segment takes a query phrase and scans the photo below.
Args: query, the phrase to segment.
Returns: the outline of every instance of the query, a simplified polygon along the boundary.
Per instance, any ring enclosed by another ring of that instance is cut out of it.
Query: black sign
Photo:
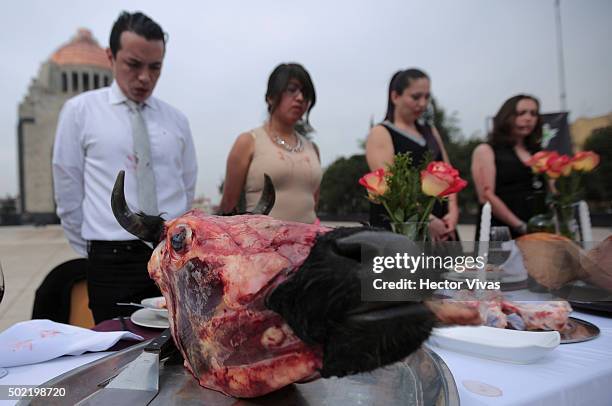
[[[558,113],[551,113],[541,114],[543,126],[542,133],[542,148],[546,150],[553,150],[558,152],[561,154],[572,155],[572,147],[568,122],[568,112],[560,112]]]

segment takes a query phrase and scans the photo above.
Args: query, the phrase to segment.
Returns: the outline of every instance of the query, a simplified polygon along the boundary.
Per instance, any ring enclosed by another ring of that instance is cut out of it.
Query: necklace
[[[288,152],[295,153],[299,153],[304,149],[302,140],[298,134],[294,130],[293,134],[296,138],[296,142],[295,146],[292,146],[286,141],[278,135],[278,133],[272,131],[271,125],[268,121],[264,126],[264,130],[268,133],[274,142]]]
[[[274,134],[274,140],[276,144],[284,148],[286,151],[294,153],[298,153],[302,151],[303,150],[303,146],[301,138],[296,134],[295,136],[296,136],[297,141],[295,146],[290,146],[286,141],[276,134]]]

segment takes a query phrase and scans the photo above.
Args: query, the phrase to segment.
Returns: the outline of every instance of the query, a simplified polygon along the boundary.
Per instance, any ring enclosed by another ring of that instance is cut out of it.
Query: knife
[[[123,404],[128,405],[148,405],[158,393],[159,387],[159,361],[177,350],[172,339],[170,329],[168,328],[144,348],[143,353],[130,363],[113,379],[105,387],[91,395],[77,404],[79,406],[102,406]]]

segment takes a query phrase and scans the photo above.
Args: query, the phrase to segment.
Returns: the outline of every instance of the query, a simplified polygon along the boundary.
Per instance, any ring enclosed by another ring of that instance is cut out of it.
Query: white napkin
[[[510,254],[507,260],[499,267],[503,269],[505,275],[512,276],[523,276],[527,277],[527,271],[524,265],[522,254],[515,241],[512,240],[502,243],[502,249],[510,249]]]
[[[142,341],[143,337],[126,331],[108,332],[98,332],[79,327],[55,322],[48,320],[31,320],[17,323],[0,333],[0,367],[11,367],[47,361],[65,355],[80,355],[88,351],[102,351],[111,347],[121,339]]]

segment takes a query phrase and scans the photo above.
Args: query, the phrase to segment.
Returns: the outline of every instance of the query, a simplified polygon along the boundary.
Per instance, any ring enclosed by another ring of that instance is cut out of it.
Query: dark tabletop
[[[136,325],[128,318],[124,317],[123,320],[119,319],[114,319],[103,321],[92,328],[92,330],[101,332],[118,331],[128,331],[141,336],[146,340],[154,338],[161,334],[165,330],[161,329],[149,328]],[[118,351],[136,344],[140,343],[139,341],[121,340],[107,350],[109,351]]]

